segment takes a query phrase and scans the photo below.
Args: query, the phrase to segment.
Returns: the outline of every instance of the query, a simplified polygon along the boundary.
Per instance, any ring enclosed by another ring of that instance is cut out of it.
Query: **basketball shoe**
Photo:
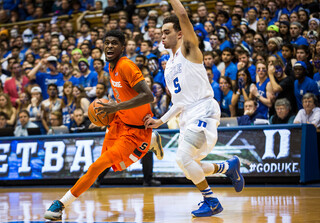
[[[236,192],[240,192],[243,190],[245,182],[243,177],[240,172],[240,161],[238,157],[236,156],[234,156],[234,157],[226,161],[229,165],[229,168],[225,174],[225,175],[231,179],[233,185]]]
[[[151,142],[151,146],[150,144],[149,150],[153,152],[156,156],[158,160],[162,160],[164,155],[164,154],[161,142],[161,137],[159,133],[158,132],[153,130],[152,135]]]
[[[44,217],[45,219],[54,220],[61,220],[62,218],[62,211],[64,208],[64,207],[63,203],[58,200],[54,200],[53,202],[46,212],[45,211]]]
[[[201,202],[197,205],[201,205],[199,209],[194,211],[192,211],[192,216],[197,217],[207,217],[218,214],[219,213],[223,211],[223,208],[217,198],[207,197],[209,198],[204,197],[204,201]]]

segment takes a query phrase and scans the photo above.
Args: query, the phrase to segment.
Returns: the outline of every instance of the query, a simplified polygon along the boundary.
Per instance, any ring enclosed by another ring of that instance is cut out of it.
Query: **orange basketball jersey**
[[[131,99],[138,95],[138,94],[132,87],[144,79],[144,78],[140,70],[135,63],[126,57],[122,57],[118,61],[114,70],[111,69],[109,64],[110,79],[111,85],[114,93],[114,97],[115,97],[118,103],[130,100]],[[147,104],[137,107],[125,110],[118,111],[118,115],[123,122],[130,125],[136,125],[140,126],[145,124],[142,121],[146,114],[152,114],[151,108],[149,102]]]

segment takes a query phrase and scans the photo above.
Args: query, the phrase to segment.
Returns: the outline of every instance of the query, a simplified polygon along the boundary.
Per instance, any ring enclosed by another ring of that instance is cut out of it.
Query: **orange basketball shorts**
[[[101,154],[106,152],[108,157],[112,160],[112,167],[114,171],[121,171],[125,169],[135,162],[141,159],[148,151],[151,139],[152,129],[149,128],[145,130],[140,128],[130,127],[121,121],[121,119],[116,115],[113,120],[109,127],[104,140]]]

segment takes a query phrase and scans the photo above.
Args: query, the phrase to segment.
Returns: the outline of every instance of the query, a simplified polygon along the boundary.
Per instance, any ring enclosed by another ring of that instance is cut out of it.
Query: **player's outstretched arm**
[[[182,47],[181,49],[183,54],[186,58],[192,62],[198,63],[202,63],[203,62],[202,57],[203,57],[201,52],[198,46],[199,45],[198,38],[190,21],[187,13],[184,7],[180,1],[181,0],[170,0],[170,2],[175,13],[179,20],[183,36],[183,40]]]
[[[160,120],[162,119],[157,119],[151,118],[153,117],[149,114],[148,114],[144,117],[143,121],[145,126],[145,129],[150,128],[157,128],[163,124],[164,123]]]

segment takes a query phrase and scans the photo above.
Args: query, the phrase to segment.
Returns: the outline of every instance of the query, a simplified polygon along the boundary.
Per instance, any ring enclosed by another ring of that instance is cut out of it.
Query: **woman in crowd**
[[[82,51],[79,49],[77,48],[73,50],[71,54],[72,55],[71,60],[71,61],[73,68],[78,68],[78,65],[79,59],[83,57]]]
[[[299,17],[297,12],[292,12],[289,18],[290,19],[290,23],[295,22],[299,22]]]
[[[257,63],[256,65],[257,81],[256,85],[251,85],[250,90],[250,94],[249,98],[252,99],[256,99],[258,102],[258,107],[257,111],[263,115],[265,119],[268,119],[268,114],[269,108],[273,106],[273,102],[274,96],[270,82],[267,72],[267,65],[263,63]]]
[[[34,66],[36,58],[35,57],[33,53],[29,53],[25,55],[25,61],[26,61]]]
[[[231,115],[231,114],[230,110],[232,97],[233,93],[231,89],[232,87],[231,79],[230,78],[225,76],[221,76],[219,79],[219,85],[222,92],[221,103],[220,101],[221,113],[221,117],[230,117]]]
[[[86,93],[83,87],[81,86],[73,86],[73,95],[75,99],[75,108],[82,108],[83,111],[85,116],[88,116],[88,110],[90,103],[90,102],[87,98]]]
[[[285,21],[290,22],[290,20],[288,14],[283,14],[285,13],[281,14],[279,18],[279,22]]]
[[[9,120],[7,120],[7,124],[13,126],[14,126],[16,122],[17,112],[16,108],[13,107],[8,94],[4,93],[0,93],[0,112],[2,112],[6,113],[9,118]]]
[[[283,57],[285,60],[285,73],[289,76],[294,77],[293,68],[293,66],[297,60],[295,59],[294,50],[294,46],[293,48],[292,44],[287,43],[282,46],[282,53]]]
[[[261,18],[258,20],[257,27],[257,33],[261,34],[262,35],[266,38],[267,36],[267,21],[265,19]]]
[[[164,87],[159,83],[157,82],[155,82],[152,87],[152,91],[154,95],[154,101],[152,104],[152,112],[153,112],[155,117],[158,118],[162,117],[167,111],[168,109],[168,102]]]
[[[236,84],[235,88],[233,92],[231,103],[230,112],[232,117],[237,116],[242,116],[244,112],[244,102],[248,100],[249,99],[250,89],[250,85],[252,84],[251,80],[251,76],[248,70],[249,69],[244,68],[237,71]]]
[[[290,23],[287,21],[281,21],[280,24],[279,31],[281,39],[282,37],[283,43],[290,43]]]
[[[74,110],[75,110],[75,98],[73,94],[73,86],[72,82],[68,81],[66,81],[63,86],[63,94],[62,101],[63,99],[62,109],[63,125],[67,126],[68,128],[69,129],[71,125],[71,120],[73,119],[72,115]]]

